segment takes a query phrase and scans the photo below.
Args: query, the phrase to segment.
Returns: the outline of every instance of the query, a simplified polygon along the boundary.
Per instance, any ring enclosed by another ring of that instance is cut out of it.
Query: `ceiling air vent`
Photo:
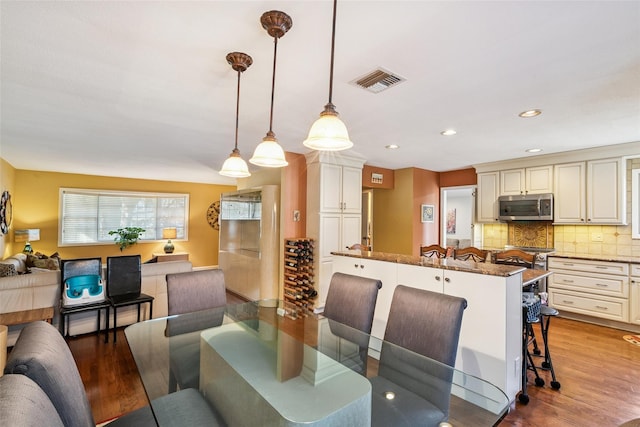
[[[378,93],[402,82],[406,80],[405,79],[381,68],[379,68],[365,75],[350,82],[350,83],[365,89],[373,93]]]

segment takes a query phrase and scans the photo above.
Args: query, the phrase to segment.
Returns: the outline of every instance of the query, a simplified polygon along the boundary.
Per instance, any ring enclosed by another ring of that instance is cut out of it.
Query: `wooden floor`
[[[550,343],[558,381],[562,384],[560,390],[554,390],[549,386],[550,373],[542,372],[547,384],[543,387],[529,386],[530,403],[522,406],[517,400],[514,407],[502,422],[500,426],[616,426],[633,419],[640,418],[640,347],[626,342],[622,338],[627,332],[560,318],[553,319],[550,329]],[[119,329],[117,343],[104,343],[102,338],[91,335],[69,339],[69,344],[77,363],[88,394],[96,422],[104,421],[148,404],[142,384],[140,380],[123,331]]]

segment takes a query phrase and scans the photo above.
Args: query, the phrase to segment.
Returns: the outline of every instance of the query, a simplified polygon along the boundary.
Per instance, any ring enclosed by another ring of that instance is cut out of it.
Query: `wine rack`
[[[315,282],[313,267],[313,263],[314,243],[313,239],[303,238],[286,238],[284,244],[284,290],[283,295],[285,314],[286,316],[294,319],[300,316],[306,316],[312,311],[317,292],[314,286]]]

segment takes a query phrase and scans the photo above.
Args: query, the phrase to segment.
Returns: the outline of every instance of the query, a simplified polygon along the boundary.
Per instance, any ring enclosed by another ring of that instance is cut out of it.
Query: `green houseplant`
[[[114,230],[108,232],[109,235],[115,235],[114,241],[116,245],[118,245],[121,251],[128,247],[136,243],[140,237],[146,230],[138,227],[125,227]]]

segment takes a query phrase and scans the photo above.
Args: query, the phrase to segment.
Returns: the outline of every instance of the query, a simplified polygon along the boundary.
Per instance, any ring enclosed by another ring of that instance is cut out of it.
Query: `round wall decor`
[[[9,230],[12,220],[12,209],[11,196],[9,192],[5,190],[0,197],[0,233],[4,234],[8,234]]]
[[[207,211],[207,220],[210,226],[215,229],[219,231],[219,223],[220,205],[220,201],[214,201],[209,207]]]

